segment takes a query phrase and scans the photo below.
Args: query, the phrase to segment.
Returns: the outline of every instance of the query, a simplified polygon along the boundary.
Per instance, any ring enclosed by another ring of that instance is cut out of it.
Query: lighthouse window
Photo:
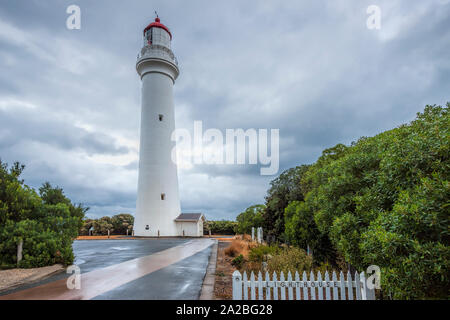
[[[163,115],[161,114],[159,114],[159,121],[163,121]]]
[[[161,200],[165,200],[165,193],[162,193],[161,196]]]

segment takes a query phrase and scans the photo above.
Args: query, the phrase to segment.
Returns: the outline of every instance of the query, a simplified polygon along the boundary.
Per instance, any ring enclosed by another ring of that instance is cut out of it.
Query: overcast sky
[[[0,0],[0,158],[9,163],[19,161],[26,165],[24,176],[27,185],[37,188],[45,181],[61,186],[72,200],[90,206],[89,217],[135,212],[140,116],[140,81],[135,69],[136,56],[142,45],[142,30],[155,18],[154,9],[173,34],[172,48],[179,61],[181,73],[174,87],[176,127],[192,129],[194,120],[202,120],[204,128],[263,128],[280,130],[280,172],[293,166],[315,162],[323,149],[339,143],[350,143],[362,136],[371,136],[409,121],[427,104],[445,104],[450,98],[450,0],[364,1],[359,0],[299,1],[84,1]],[[250,205],[263,202],[269,183],[275,176],[261,176],[256,165],[200,166],[178,169],[182,212],[202,212],[210,219],[232,219]],[[66,29],[67,6],[75,4],[81,7],[81,30]],[[366,8],[373,3],[381,8],[381,30],[368,30]]]

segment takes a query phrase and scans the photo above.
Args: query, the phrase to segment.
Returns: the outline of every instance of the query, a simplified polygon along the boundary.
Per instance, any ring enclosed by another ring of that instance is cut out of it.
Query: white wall
[[[200,223],[201,225],[202,227],[202,224],[201,220],[197,222],[182,222],[180,221],[176,222],[178,235],[183,237],[183,229],[184,231],[184,236],[189,237],[199,237],[203,236],[203,226],[201,232],[200,231]]]

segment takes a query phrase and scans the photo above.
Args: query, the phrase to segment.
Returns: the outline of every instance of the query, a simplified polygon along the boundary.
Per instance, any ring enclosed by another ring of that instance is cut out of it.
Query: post
[[[242,300],[242,276],[240,272],[236,270],[233,274],[233,283],[232,287],[233,295],[233,300]]]
[[[158,230],[158,237],[160,237],[160,230]]]
[[[254,236],[254,230],[255,232],[254,227],[252,227],[252,235],[251,238],[253,242],[255,237]]]
[[[127,227],[126,234],[128,237],[128,232],[129,232]]]
[[[22,258],[23,244],[23,239],[20,239],[20,240],[17,246],[17,265],[19,265],[19,264],[23,257]]]
[[[108,230],[108,238],[110,238],[110,230]]]
[[[135,233],[134,235],[134,228],[132,231],[132,235],[134,238]]]

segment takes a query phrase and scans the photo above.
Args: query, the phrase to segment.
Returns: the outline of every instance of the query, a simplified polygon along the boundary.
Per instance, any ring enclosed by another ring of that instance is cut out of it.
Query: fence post
[[[263,292],[262,275],[261,271],[259,271],[258,276],[258,298],[259,300],[263,300]]]
[[[288,299],[290,300],[294,300],[293,295],[292,280],[292,276],[291,271],[288,271],[288,274],[287,279],[289,283],[288,290]]]
[[[361,286],[360,277],[358,273],[359,272],[355,272],[355,276],[356,290],[356,300],[362,300],[361,291]]]
[[[17,246],[17,265],[19,265],[19,264],[23,257],[22,258],[23,244],[23,239],[20,239],[20,240]]]
[[[253,271],[252,270],[250,277],[250,284],[251,296],[251,300],[256,300],[256,292],[255,294],[256,289],[255,276]]]
[[[323,284],[321,272],[319,271],[317,276],[318,286],[317,285],[318,293],[318,300],[323,300]]]
[[[312,270],[310,273],[310,282],[311,286],[310,288],[311,300],[316,300],[316,293],[315,286],[316,288],[314,274]]]
[[[340,291],[341,297],[340,297],[341,299],[339,300],[346,300],[345,287],[345,280],[343,272],[341,270],[340,275]]]
[[[277,275],[275,271],[274,271],[272,276],[274,285],[273,290],[273,298],[274,300],[278,300],[278,292],[277,279]]]
[[[348,300],[353,300],[353,292],[352,279],[350,271],[348,271],[347,274],[348,291]]]
[[[300,288],[298,285],[296,288],[296,300],[301,300],[300,292]],[[299,282],[300,280],[300,279],[298,271],[296,271],[295,274],[295,281]]]
[[[304,270],[302,276],[302,281],[304,282],[303,293],[303,300],[309,300],[308,291],[307,282],[308,282],[306,273]]]
[[[281,271],[280,274],[280,292],[281,300],[286,300],[285,279],[283,271]]]
[[[243,285],[243,298],[244,300],[248,300],[248,280],[246,271],[244,271],[243,274],[243,279],[242,277]]]
[[[236,270],[233,274],[233,284],[232,288],[233,292],[233,300],[242,300],[242,276],[240,272]]]
[[[269,282],[270,281],[270,277],[268,271],[266,271],[265,278],[266,284],[267,282],[266,293],[266,300],[270,300],[271,298],[271,294]]]

